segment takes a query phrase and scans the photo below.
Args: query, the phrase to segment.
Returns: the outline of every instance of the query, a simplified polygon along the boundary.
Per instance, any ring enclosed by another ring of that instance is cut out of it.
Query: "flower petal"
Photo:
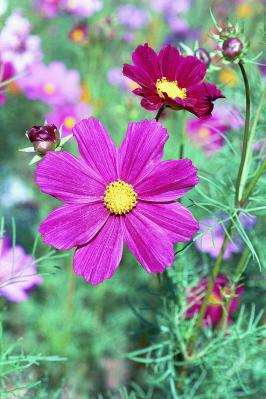
[[[124,217],[125,233],[125,241],[127,245],[139,262],[146,270],[149,273],[154,273],[163,272],[167,266],[173,265],[174,257],[173,245],[167,236],[166,232],[135,209]]]
[[[89,243],[82,247],[78,247],[74,255],[74,272],[78,275],[82,276],[86,281],[90,281],[92,285],[96,285],[111,277],[116,270],[121,260],[123,248],[123,231],[120,217],[111,216],[99,232]]]
[[[178,160],[161,162],[158,166],[154,168],[150,174],[145,177],[139,183],[135,185],[135,189],[138,194],[139,199],[147,201],[163,202],[172,201],[183,196],[188,191],[194,187],[198,183],[199,179],[197,175],[197,170],[189,159],[182,159]]]
[[[51,195],[62,201],[70,203],[89,203],[101,200],[105,189],[105,185],[101,179],[101,177],[88,167],[83,161],[64,151],[59,152],[48,152],[42,161],[38,163],[35,173],[36,177],[36,182],[43,192]]]
[[[165,45],[160,51],[158,55],[158,57],[162,73],[162,76],[167,78],[167,80],[171,81],[175,81],[176,79],[176,71],[178,67],[180,59],[180,57],[179,52],[177,48],[170,45]]]
[[[118,151],[118,158],[119,178],[131,184],[135,184],[142,179],[161,161],[164,145],[168,138],[167,130],[162,127],[161,123],[154,121],[156,120],[150,121],[144,120],[142,121],[133,123],[129,123],[126,135]]]
[[[160,227],[166,230],[168,236],[172,242],[186,242],[191,240],[194,235],[198,230],[198,223],[195,219],[190,211],[181,204],[177,202],[169,203],[166,204],[150,203],[139,201],[137,207],[137,211],[155,223]]]
[[[117,179],[116,162],[116,150],[114,144],[109,135],[100,121],[93,117],[86,119],[84,119],[75,125],[73,129],[73,133],[78,143],[79,152],[84,161],[88,164],[90,168],[98,173],[103,179],[106,184],[107,184]]]
[[[67,250],[75,246],[83,245],[92,239],[98,232],[107,220],[110,214],[109,213],[104,206],[102,202],[98,203],[92,204],[66,204],[54,210],[41,224],[39,230],[45,243],[59,249]]]
[[[206,72],[206,66],[203,62],[199,60],[194,56],[180,56],[179,61],[176,68],[175,75],[175,80],[177,80],[179,87],[184,88],[188,88],[197,84],[201,82],[205,78]]]
[[[155,51],[146,43],[143,45],[139,45],[133,53],[132,56],[132,60],[135,65],[143,71],[147,73],[152,77],[153,82],[155,82],[162,77],[162,75],[159,63],[158,57]]]
[[[200,118],[208,118],[211,114],[214,107],[213,102],[219,98],[225,98],[221,91],[214,85],[209,83],[201,83],[189,88],[187,91],[187,105],[186,109],[193,113]],[[198,101],[193,105],[189,104],[192,98]]]

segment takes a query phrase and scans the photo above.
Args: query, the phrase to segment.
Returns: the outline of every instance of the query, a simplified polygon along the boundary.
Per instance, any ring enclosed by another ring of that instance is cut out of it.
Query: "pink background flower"
[[[1,252],[0,253],[0,294],[9,300],[15,302],[19,302],[27,300],[29,291],[42,283],[42,278],[37,273],[35,260],[31,255],[27,255],[22,247],[18,246],[13,247],[9,247],[6,239],[2,239],[3,243]]]

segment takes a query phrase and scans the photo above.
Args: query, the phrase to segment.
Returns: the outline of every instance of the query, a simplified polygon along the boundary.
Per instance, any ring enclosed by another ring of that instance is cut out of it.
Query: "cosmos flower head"
[[[217,218],[213,217],[208,219],[202,219],[200,222],[200,231],[204,233],[202,236],[195,240],[195,245],[199,252],[207,253],[213,258],[217,258],[221,250],[225,235],[224,230],[222,226]],[[237,240],[230,240],[227,245],[223,257],[224,260],[228,260],[233,253],[239,253],[241,250],[241,243]]]
[[[142,87],[133,90],[133,93],[142,97],[141,104],[144,108],[151,111],[158,110],[164,105],[176,110],[184,109],[194,114],[201,119],[210,116],[214,106],[213,103],[216,99],[224,97],[220,90],[213,84],[203,82],[206,74],[206,65],[199,60],[194,56],[182,56],[176,48],[169,45],[163,47],[158,54],[146,43],[137,47],[132,56],[133,65],[125,64],[123,70],[124,75],[139,84]]]
[[[203,119],[195,119],[190,118],[187,122],[187,134],[195,145],[201,147],[206,153],[210,154],[215,152],[219,150],[223,147],[224,143],[224,136],[231,129],[237,130],[243,127],[244,123],[244,120],[239,110],[235,107],[230,106],[227,104],[217,104],[212,114],[209,118]]]
[[[144,28],[148,23],[150,19],[148,12],[143,9],[141,9],[131,4],[124,4],[126,5],[121,5],[117,10],[117,17],[118,23],[124,26],[133,31]]]
[[[70,31],[68,35],[68,38],[74,43],[78,44],[82,44],[86,43],[89,35],[89,28],[87,23],[85,22],[80,22],[76,24],[75,24],[73,28]]]
[[[41,60],[42,58],[42,54],[39,37],[35,35],[31,35],[31,26],[28,20],[18,11],[14,11],[7,19],[3,28],[0,33],[0,52],[2,61],[12,63],[17,73],[25,72],[30,65]]]
[[[4,92],[6,88],[6,85],[3,83],[10,79],[15,75],[14,67],[13,67],[12,63],[8,62],[1,62],[1,59],[0,62],[0,106],[4,104],[6,100],[6,96]]]
[[[211,257],[216,258],[218,257],[225,237],[225,232],[223,226],[219,222],[218,217],[212,217],[212,218],[200,220],[200,230],[204,234],[195,240],[195,245],[199,252],[208,253]],[[243,244],[243,242],[240,235],[237,232],[227,244],[223,257],[224,261],[228,259],[232,256],[232,254],[241,252]],[[243,229],[247,231],[253,229],[256,225],[257,220],[255,216],[240,212],[238,216],[240,224],[241,224]],[[227,215],[221,215],[222,217]]]
[[[48,123],[54,123],[58,126],[61,126],[62,138],[72,133],[72,130],[76,123],[87,117],[91,115],[92,111],[90,106],[84,102],[79,102],[76,104],[65,104],[54,107],[52,111],[48,113],[45,117]]]
[[[74,256],[74,272],[95,285],[112,276],[120,264],[124,242],[148,273],[159,273],[164,271],[166,267],[172,265],[174,260],[174,243],[189,241],[198,229],[198,224],[191,213],[176,199],[181,197],[198,183],[197,170],[189,159],[162,161],[164,145],[168,138],[168,133],[159,122],[146,120],[129,124],[126,135],[120,147],[116,149],[109,135],[102,124],[96,119],[92,117],[79,122],[74,128],[73,132],[78,144],[80,159],[66,152],[49,152],[38,165],[36,172],[36,182],[43,192],[51,195],[64,202],[62,206],[54,210],[41,224],[39,230],[45,243],[59,249],[67,250],[77,246]]]
[[[230,283],[227,277],[220,273],[215,280],[213,289],[210,298],[209,304],[208,304],[203,322],[203,327],[216,327],[223,319],[224,314],[223,307],[227,304],[228,308],[227,325],[232,321],[232,316],[239,306],[239,300],[244,291],[244,289],[239,284],[235,289]],[[188,307],[185,313],[185,318],[190,319],[199,313],[208,287],[208,276],[204,276],[195,287],[191,288],[187,299]]]
[[[62,0],[36,0],[35,3],[37,9],[39,13],[43,16],[47,18],[53,18],[57,16],[62,6]]]
[[[49,105],[54,106],[63,104],[67,102],[70,103],[74,103],[79,100],[82,90],[80,84],[80,74],[75,70],[68,70],[64,64],[58,61],[55,61],[47,65],[40,63],[32,65],[27,75],[19,80],[18,83],[20,87],[28,98],[32,100],[39,100]]]
[[[32,256],[25,253],[24,249],[20,246],[14,246],[16,247],[9,246],[7,238],[0,238],[1,249],[0,252],[0,296],[3,296],[13,302],[21,302],[27,300],[30,291],[35,287],[42,283],[42,278],[37,273],[35,260]]]
[[[62,5],[65,11],[75,16],[80,17],[84,17],[84,18],[92,16],[94,13],[101,10],[103,5],[101,0],[85,0],[87,1],[81,0],[60,0],[62,1]]]

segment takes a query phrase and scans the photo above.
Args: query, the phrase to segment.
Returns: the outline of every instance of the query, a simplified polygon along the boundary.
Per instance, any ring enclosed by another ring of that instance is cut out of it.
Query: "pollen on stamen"
[[[156,83],[156,87],[158,95],[163,98],[164,98],[164,93],[166,93],[171,99],[179,98],[183,99],[187,97],[186,92],[186,88],[180,88],[177,81],[168,81],[165,76],[162,79],[158,79]]]
[[[118,180],[111,183],[107,186],[104,195],[104,203],[109,212],[116,215],[124,215],[132,210],[137,204],[137,194],[131,185],[123,181],[118,179]]]

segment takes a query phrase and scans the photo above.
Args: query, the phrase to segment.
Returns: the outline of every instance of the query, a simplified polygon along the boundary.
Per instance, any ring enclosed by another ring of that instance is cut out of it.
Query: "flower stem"
[[[237,178],[236,185],[235,203],[236,207],[238,207],[240,198],[239,199],[240,193],[240,186],[243,172],[247,154],[248,140],[249,135],[250,117],[250,89],[247,75],[242,61],[241,60],[238,64],[240,68],[244,82],[245,87],[246,101],[246,107],[245,124],[244,128],[243,145],[240,165]]]
[[[264,158],[256,173],[250,182],[250,183],[243,195],[241,200],[240,202],[240,206],[242,207],[248,199],[254,188],[257,182],[263,173],[266,168],[266,158]]]
[[[182,112],[181,127],[181,139],[180,143],[179,158],[183,158],[184,154],[185,141],[186,135],[185,136],[186,124],[186,111],[180,111]]]
[[[155,118],[157,122],[158,122],[161,116],[161,115],[165,108],[165,105],[162,105],[158,111]]]

